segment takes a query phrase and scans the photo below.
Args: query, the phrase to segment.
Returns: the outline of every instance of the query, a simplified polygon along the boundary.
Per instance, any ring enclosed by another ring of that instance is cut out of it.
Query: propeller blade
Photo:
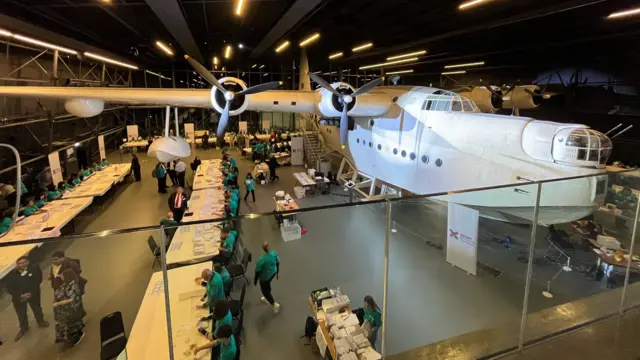
[[[560,81],[560,82],[563,86],[567,87],[567,85],[564,81],[564,80],[561,75],[559,70],[556,71],[558,72],[556,72]]]
[[[341,144],[344,148],[346,145],[348,137],[348,114],[347,116],[348,108],[348,104],[343,102],[343,107],[340,120],[340,136]]]
[[[262,92],[264,91],[273,90],[277,88],[282,85],[282,82],[278,81],[274,81],[253,86],[237,93],[236,95],[248,95]]]
[[[231,102],[227,101],[222,113],[221,114],[220,120],[217,129],[217,135],[218,139],[224,137],[225,130],[229,119],[229,115]]]
[[[383,82],[384,78],[377,78],[368,83],[367,83],[355,91],[351,96],[356,97],[360,95],[364,94],[370,91],[374,88],[378,86]]]
[[[308,76],[315,82],[325,89],[331,92],[336,95],[336,96],[341,97],[342,94],[335,89],[328,83],[318,75],[311,72],[307,72]]]
[[[227,92],[226,91],[212,74],[202,65],[194,59],[187,55],[184,56],[184,57],[197,73],[207,80],[212,86],[214,86],[223,92]]]
[[[512,85],[503,95],[503,100],[505,96],[506,96],[515,89],[517,85]]]
[[[491,86],[484,84],[483,85],[484,87],[489,90],[492,94],[493,95],[499,98],[501,98],[501,97]]]
[[[526,88],[523,90],[533,97],[538,97],[543,96],[539,93],[536,93],[533,91],[529,89]]]

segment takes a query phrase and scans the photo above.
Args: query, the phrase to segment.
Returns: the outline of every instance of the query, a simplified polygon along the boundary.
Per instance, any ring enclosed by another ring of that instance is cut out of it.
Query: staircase
[[[319,131],[317,123],[317,116],[304,114],[300,122],[303,132],[305,162],[309,166],[317,169],[319,166],[319,161],[328,160],[328,156],[326,153]],[[310,124],[307,126],[304,124]]]

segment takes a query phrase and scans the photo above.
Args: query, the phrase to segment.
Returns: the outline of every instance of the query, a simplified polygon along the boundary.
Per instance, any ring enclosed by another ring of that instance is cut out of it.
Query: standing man
[[[264,252],[256,264],[254,280],[254,285],[256,285],[259,281],[262,294],[261,301],[271,305],[275,314],[277,314],[280,310],[280,304],[275,301],[271,293],[271,282],[278,273],[279,271],[279,258],[277,254],[274,250],[270,250],[268,242],[264,242],[262,246],[263,252]]]
[[[156,178],[158,186],[158,193],[166,193],[166,178],[167,172],[164,164],[160,162],[159,162],[153,172],[152,175]]]
[[[186,163],[181,159],[179,159],[177,163],[176,163],[174,167],[176,174],[176,178],[178,182],[178,186],[185,188],[185,178],[187,167]]]
[[[16,263],[16,269],[12,270],[6,277],[5,280],[8,291],[11,295],[14,308],[18,317],[20,329],[14,340],[17,341],[25,335],[29,328],[29,323],[27,313],[27,303],[31,307],[39,327],[46,328],[49,324],[44,318],[41,306],[40,296],[40,285],[42,281],[42,272],[37,266],[29,264],[29,259],[25,256],[21,256]]]
[[[141,171],[139,160],[135,154],[132,154],[131,169],[134,175],[136,183],[137,182],[141,180],[141,174],[140,169]]]
[[[175,193],[171,194],[169,197],[168,204],[170,209],[173,214],[174,220],[179,223],[182,219],[187,207],[187,201],[186,197],[183,192],[183,187],[178,187]]]

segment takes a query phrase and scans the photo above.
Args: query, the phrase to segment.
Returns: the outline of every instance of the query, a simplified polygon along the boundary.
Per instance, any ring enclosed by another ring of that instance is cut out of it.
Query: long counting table
[[[102,196],[115,184],[123,181],[131,170],[131,164],[110,164],[102,170],[94,173],[89,177],[72,189],[65,192],[62,198],[66,199]]]
[[[189,264],[201,262],[211,259],[219,254],[220,238],[221,230],[213,223],[208,224],[188,225],[177,228],[172,240],[171,244],[166,254],[166,260],[168,265],[181,264]]]
[[[206,290],[193,279],[200,277],[202,270],[207,268],[211,269],[211,263],[202,263],[168,270],[169,290],[169,299],[171,312],[174,356],[178,360],[210,360],[210,350],[200,351],[196,357],[190,348],[192,344],[200,346],[208,342],[205,338],[197,332],[196,325],[200,318],[208,315],[209,310],[198,306],[199,300]],[[169,360],[168,335],[162,272],[156,272],[152,276],[133,325],[127,344],[127,358],[134,360]]]
[[[183,218],[182,222],[189,222],[203,220],[210,220],[220,218],[224,208],[224,189],[206,189],[204,190],[199,190],[192,192],[188,205],[188,209]]]
[[[196,172],[193,183],[193,190],[199,190],[219,187],[222,186],[223,175],[219,168],[222,166],[222,161],[219,159],[213,159],[211,160],[203,160]]]
[[[0,239],[0,243],[6,243],[21,240],[55,237],[60,236],[61,229],[75,217],[92,203],[93,197],[63,200],[57,200],[47,203],[43,208],[47,214],[35,214],[28,217],[12,228],[12,230]],[[2,278],[15,267],[15,262],[18,257],[26,255],[33,249],[43,244],[41,243],[5,247],[0,250],[0,278]]]

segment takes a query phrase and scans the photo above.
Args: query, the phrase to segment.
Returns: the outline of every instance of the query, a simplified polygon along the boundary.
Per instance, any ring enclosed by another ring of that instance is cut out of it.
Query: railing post
[[[520,331],[518,345],[518,351],[522,351],[524,342],[524,335],[528,310],[528,305],[530,290],[530,285],[533,268],[533,259],[535,251],[535,245],[540,201],[542,188],[542,184],[538,181],[537,186],[537,190],[536,199],[532,224],[531,236],[528,261],[526,278],[522,313],[521,318]]]
[[[385,245],[384,266],[383,289],[383,299],[382,322],[382,355],[383,359],[386,354],[386,334],[387,316],[388,290],[389,256],[390,239],[391,219],[391,204],[388,199],[386,202],[386,210]]]
[[[172,326],[170,306],[169,295],[168,274],[167,270],[166,257],[166,233],[164,229],[164,225],[160,226],[161,238],[161,244],[160,248],[161,252],[161,258],[160,260],[162,268],[163,278],[163,288],[164,292],[165,308],[167,320],[168,343],[169,349],[169,359],[174,360],[175,355],[174,354],[173,341]],[[151,344],[148,345],[152,346]]]
[[[635,254],[634,253],[635,240],[638,221],[639,221],[640,207],[640,201],[638,201],[637,204],[635,216],[634,220],[633,231],[631,239],[631,244],[629,250],[630,257],[627,263],[624,284],[622,291],[620,302],[619,310],[619,314],[622,316],[624,312],[623,307],[626,296],[626,293],[628,285],[632,260],[631,255]]]

